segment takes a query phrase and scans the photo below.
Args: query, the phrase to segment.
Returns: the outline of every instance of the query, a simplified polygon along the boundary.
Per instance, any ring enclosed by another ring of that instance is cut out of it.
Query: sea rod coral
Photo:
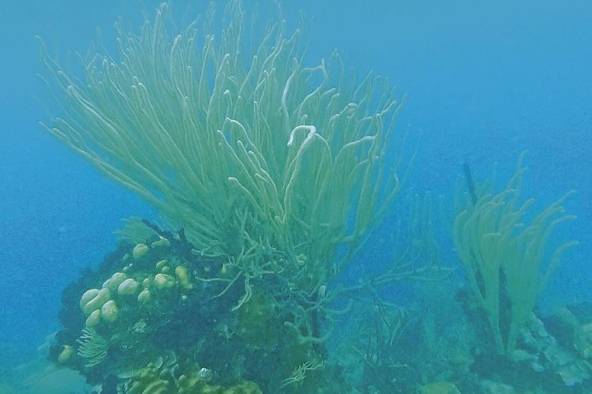
[[[172,35],[166,4],[160,7],[154,20],[145,23],[138,35],[119,30],[119,56],[97,55],[85,65],[83,81],[76,80],[46,55],[45,59],[58,91],[65,97],[64,114],[47,126],[52,133],[115,180],[139,194],[172,223],[182,229],[199,255],[229,259],[247,288],[250,279],[278,271],[292,282],[317,285],[342,268],[346,259],[335,260],[336,249],[340,244],[354,251],[393,200],[399,188],[398,176],[385,162],[398,103],[394,100],[392,88],[384,79],[370,74],[356,83],[345,73],[337,53],[313,67],[306,66],[300,31],[286,36],[283,24],[272,26],[251,51],[244,43],[243,13],[239,2],[229,2],[227,26],[218,34],[209,33],[208,18]]]
[[[461,261],[465,268],[471,292],[487,316],[496,350],[500,354],[512,357],[521,330],[531,318],[538,297],[558,265],[563,252],[578,243],[574,241],[567,241],[552,249],[549,240],[551,234],[558,224],[575,219],[575,216],[566,214],[562,205],[569,193],[545,208],[528,223],[527,212],[535,200],[529,199],[522,203],[519,202],[522,180],[525,171],[521,157],[515,174],[509,181],[505,189],[498,193],[492,193],[485,189],[473,195],[471,200],[458,210],[454,224],[454,241]]]

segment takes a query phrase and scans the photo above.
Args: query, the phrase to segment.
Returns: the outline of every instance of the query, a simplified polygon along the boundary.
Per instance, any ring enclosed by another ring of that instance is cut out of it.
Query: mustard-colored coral
[[[162,365],[158,366],[154,363],[150,363],[133,376],[126,384],[126,393],[131,394],[262,394],[261,390],[257,384],[253,382],[244,380],[232,386],[226,386],[210,383],[208,378],[206,378],[202,372],[205,368],[200,369],[195,365],[187,367],[186,371],[177,378],[170,368]],[[179,367],[176,363],[175,369]]]

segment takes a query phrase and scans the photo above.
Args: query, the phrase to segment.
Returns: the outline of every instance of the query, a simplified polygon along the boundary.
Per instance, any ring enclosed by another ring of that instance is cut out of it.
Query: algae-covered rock
[[[262,293],[256,293],[238,310],[238,321],[239,325],[238,332],[241,337],[248,341],[251,346],[257,346],[263,348],[272,346],[277,337],[278,324],[274,319],[275,306],[272,298]]]
[[[333,386],[340,377],[340,369],[322,368],[306,371],[306,375],[287,391],[281,388],[283,380],[309,360],[316,358],[323,363],[323,354],[314,347],[322,348],[322,344],[314,344],[306,339],[315,333],[308,333],[305,313],[300,327],[290,309],[282,310],[280,302],[263,282],[251,283],[254,291],[246,298],[247,289],[238,281],[224,292],[228,278],[217,277],[223,261],[185,253],[191,244],[180,245],[178,237],[171,237],[175,243],[169,247],[156,250],[148,249],[149,256],[132,264],[132,254],[129,245],[123,247],[100,266],[98,272],[85,272],[71,298],[67,296],[68,311],[73,310],[79,318],[68,320],[55,344],[54,362],[79,371],[92,385],[101,386],[107,392],[150,394],[256,394],[264,392],[311,393],[322,387]],[[71,346],[71,361],[64,364],[56,359],[66,344]],[[156,359],[173,360],[148,366],[143,362]],[[81,342],[81,335],[90,329],[96,334]],[[101,363],[89,362],[99,350]],[[330,393],[352,392],[333,388]],[[285,321],[294,322],[290,327]]]
[[[590,378],[590,367],[584,362],[574,362],[563,366],[559,368],[557,372],[566,386],[570,387],[575,386],[581,384]]]
[[[567,308],[563,308],[544,322],[536,316],[532,317],[528,325],[521,333],[519,344],[522,348],[515,351],[512,359],[515,363],[528,365],[536,373],[542,374],[541,378],[555,379],[557,383],[562,382],[564,387],[571,387],[583,384],[592,377],[592,368],[586,360],[586,335],[582,333],[583,328],[575,317]],[[547,324],[552,328],[554,336],[547,330]]]

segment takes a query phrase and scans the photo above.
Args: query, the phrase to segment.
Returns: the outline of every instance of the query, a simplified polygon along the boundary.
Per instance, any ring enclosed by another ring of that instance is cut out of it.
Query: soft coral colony
[[[146,238],[121,260],[132,259],[125,272],[117,272],[102,285],[84,292],[80,306],[94,335],[110,336],[131,314],[133,322],[143,308],[148,315],[168,303],[195,319],[210,309],[210,319],[194,323],[199,331],[223,331],[250,339],[242,347],[259,351],[284,337],[286,364],[283,377],[264,383],[274,388],[301,365],[323,357],[321,323],[326,282],[345,265],[334,258],[338,244],[355,251],[374,222],[383,214],[398,191],[398,179],[384,164],[392,120],[398,106],[386,81],[371,75],[354,86],[345,80],[337,54],[313,67],[304,67],[298,32],[286,38],[281,25],[273,26],[249,56],[242,52],[242,15],[237,3],[231,3],[229,23],[218,39],[193,25],[174,37],[167,32],[166,6],[160,7],[152,23],[146,23],[138,36],[119,32],[120,60],[97,56],[87,65],[84,83],[77,83],[50,61],[58,85],[66,94],[65,116],[54,121],[49,130],[110,176],[141,195],[174,225],[182,229],[188,253],[180,255],[145,246]],[[224,327],[210,326],[224,320],[225,312],[236,314]],[[231,374],[240,376],[240,365]],[[206,347],[220,340],[210,338]],[[236,353],[237,344],[227,354]]]
[[[61,319],[65,328],[57,334],[54,361],[78,370],[105,393],[340,393],[356,391],[328,344],[336,317],[353,312],[350,304],[338,298],[356,290],[374,290],[376,286],[427,272],[418,268],[407,271],[395,266],[373,280],[337,292],[329,286],[348,267],[372,230],[391,207],[400,187],[395,168],[390,165],[393,123],[399,106],[387,81],[371,74],[355,83],[346,72],[337,53],[315,66],[306,66],[299,31],[287,36],[283,24],[272,25],[253,48],[246,45],[242,10],[239,2],[229,2],[225,27],[218,36],[210,33],[214,14],[174,35],[166,4],[159,8],[153,21],[145,23],[138,35],[118,30],[119,57],[97,56],[86,64],[83,82],[78,82],[45,56],[54,84],[65,98],[64,112],[47,129],[108,175],[149,201],[176,232],[139,219],[129,220],[121,232],[121,246],[94,272],[89,272],[65,291]],[[505,203],[503,198],[484,196],[458,215],[455,236],[471,278],[477,277],[475,292],[495,331],[500,307],[493,311],[478,289],[492,285],[483,259],[471,263],[483,243],[470,244],[485,227],[470,227],[482,216],[492,217],[485,209],[497,200],[496,210]],[[455,391],[454,383],[416,381],[412,390],[446,386]],[[549,225],[543,220],[537,224],[536,244],[542,249]],[[534,307],[534,293],[515,322],[519,329]],[[495,341],[507,341],[504,350],[513,351],[517,335],[512,325],[510,338],[500,339],[496,330]],[[389,386],[375,376],[374,392],[387,392]],[[369,371],[377,357],[369,357],[360,367]],[[531,267],[537,281],[537,265]],[[558,213],[558,204],[549,209]]]

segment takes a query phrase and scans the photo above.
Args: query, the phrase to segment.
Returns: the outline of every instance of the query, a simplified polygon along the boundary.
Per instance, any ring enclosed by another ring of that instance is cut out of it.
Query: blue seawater
[[[302,19],[308,43],[307,60],[316,61],[337,48],[350,68],[361,74],[369,70],[388,77],[404,103],[397,121],[396,134],[408,137],[400,149],[406,158],[417,152],[404,184],[407,191],[442,196],[443,206],[451,210],[463,163],[469,162],[477,179],[487,178],[495,168],[501,181],[513,174],[520,152],[527,151],[524,193],[536,198],[535,208],[544,207],[569,190],[577,191],[566,203],[566,209],[578,219],[556,232],[560,239],[579,239],[580,245],[569,252],[541,299],[549,308],[564,303],[591,302],[592,206],[592,2],[585,0],[532,0],[516,1],[432,0],[400,1],[302,0],[281,2],[281,12],[291,29]],[[7,370],[38,357],[38,349],[57,328],[61,293],[86,267],[95,266],[116,244],[115,232],[124,217],[137,216],[155,219],[156,213],[137,196],[116,184],[47,133],[43,126],[57,113],[43,82],[40,49],[42,44],[69,69],[77,70],[76,54],[87,55],[93,42],[114,51],[114,22],[120,17],[126,27],[135,28],[158,6],[158,1],[100,2],[24,0],[0,1],[0,284],[0,370]],[[182,24],[205,10],[208,2],[173,1],[174,15]],[[245,1],[247,10],[257,12],[262,20],[278,18],[274,1]],[[449,264],[461,270],[445,228],[441,228],[444,255]],[[393,213],[379,231],[386,234],[397,225]],[[375,250],[368,255],[387,254],[391,251]]]

